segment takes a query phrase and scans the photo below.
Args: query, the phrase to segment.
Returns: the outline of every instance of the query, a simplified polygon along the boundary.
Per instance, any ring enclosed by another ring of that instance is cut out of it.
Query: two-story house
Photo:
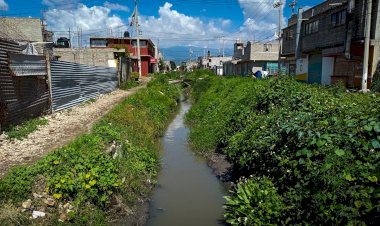
[[[279,43],[275,42],[247,42],[246,46],[243,42],[237,41],[234,45],[234,55],[232,60],[228,61],[223,64],[223,71],[225,75],[240,75],[244,76],[251,75],[258,71],[266,72],[270,75],[273,75],[277,73],[278,69]]]
[[[132,60],[132,71],[138,72],[137,55],[137,42],[136,38],[125,37],[123,38],[100,38],[90,38],[90,48],[94,49],[109,48],[123,49],[127,49],[129,53]],[[141,72],[143,76],[147,76],[150,73],[156,72],[158,62],[155,56],[155,46],[151,40],[146,38],[140,38],[140,44],[141,66]]]
[[[366,20],[367,0],[327,0],[322,3],[304,11],[300,8],[298,14],[292,16],[288,21],[288,25],[283,31],[283,39],[282,58],[290,74],[295,74],[297,79],[303,81],[310,83],[324,84],[327,85],[342,82],[348,87],[360,87],[363,68],[364,44]],[[380,20],[378,13],[380,10],[379,0],[371,0],[373,4],[371,22],[371,37],[368,68],[369,72],[368,80],[370,85],[371,78],[378,61],[379,54]]]

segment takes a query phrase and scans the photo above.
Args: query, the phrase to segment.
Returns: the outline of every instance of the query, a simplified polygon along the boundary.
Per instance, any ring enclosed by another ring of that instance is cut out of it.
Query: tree
[[[159,60],[159,68],[160,72],[161,72],[165,71],[166,67],[164,60],[161,58]]]

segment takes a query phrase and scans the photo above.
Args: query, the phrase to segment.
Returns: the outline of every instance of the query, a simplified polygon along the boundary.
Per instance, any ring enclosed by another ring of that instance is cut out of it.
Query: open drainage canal
[[[207,165],[206,160],[194,154],[190,149],[188,142],[188,135],[189,131],[184,124],[184,116],[190,107],[190,103],[186,101],[181,103],[181,110],[169,127],[162,141],[162,169],[158,179],[158,185],[153,194],[150,206],[150,217],[147,223],[148,226],[202,226],[223,225],[223,207],[224,201],[223,196],[226,195],[226,190]]]

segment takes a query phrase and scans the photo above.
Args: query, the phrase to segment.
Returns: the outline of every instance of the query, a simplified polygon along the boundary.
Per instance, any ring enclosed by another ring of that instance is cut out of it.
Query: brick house
[[[282,56],[283,62],[290,74],[295,74],[297,79],[305,82],[329,85],[339,82],[343,82],[348,87],[357,88],[361,86],[361,81],[363,68],[365,19],[368,0],[327,0],[320,4],[300,13],[289,18],[288,25],[283,31],[283,43]],[[377,15],[380,10],[379,0],[372,0],[373,4],[371,23],[371,36],[369,60],[369,68],[368,80],[370,85],[380,54],[380,47],[379,43],[380,37],[380,17]]]
[[[127,49],[130,54],[132,61],[132,72],[138,72],[137,55],[137,42],[136,38],[124,37],[126,38],[90,38],[90,48],[94,49],[109,48],[119,48]],[[140,44],[141,66],[141,71],[143,76],[147,76],[149,73],[153,73],[157,71],[157,66],[158,62],[155,56],[155,46],[153,42],[149,39],[145,38],[140,38]]]
[[[247,76],[252,74],[258,71],[266,71],[269,75],[273,75],[277,73],[278,69],[279,43],[275,42],[247,42],[246,46],[243,42],[237,41],[234,45],[234,52],[233,59],[224,63],[223,66],[223,71],[224,75],[238,75]]]

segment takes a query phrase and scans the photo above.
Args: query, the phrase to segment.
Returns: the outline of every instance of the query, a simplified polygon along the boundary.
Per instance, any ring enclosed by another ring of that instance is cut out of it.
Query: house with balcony
[[[278,42],[273,41],[269,42],[252,42],[248,41],[246,45],[238,40],[234,45],[234,52],[233,59],[224,63],[223,66],[223,75],[237,75],[248,76],[253,74],[258,71],[264,72],[269,75],[277,74],[278,69],[279,46]]]
[[[90,39],[90,48],[93,49],[111,48],[116,49],[125,49],[129,52],[132,63],[132,72],[138,72],[137,44],[137,39],[128,37],[120,38],[103,38],[95,37]],[[157,71],[158,66],[158,62],[155,55],[156,51],[154,43],[150,39],[144,38],[140,38],[140,44],[141,66],[141,74],[146,77],[149,73],[153,73]]]
[[[293,15],[288,21],[288,25],[283,31],[282,64],[286,66],[288,74],[295,74],[297,79],[308,83],[312,83],[328,85],[332,84],[341,83],[345,84],[348,88],[356,88],[360,87],[361,83],[363,68],[364,47],[367,7],[368,0],[327,0],[307,10],[298,9],[298,14]],[[368,85],[370,85],[376,67],[379,60],[380,20],[378,13],[380,10],[379,0],[372,0],[373,6],[371,20],[371,29],[369,58],[368,71]]]

